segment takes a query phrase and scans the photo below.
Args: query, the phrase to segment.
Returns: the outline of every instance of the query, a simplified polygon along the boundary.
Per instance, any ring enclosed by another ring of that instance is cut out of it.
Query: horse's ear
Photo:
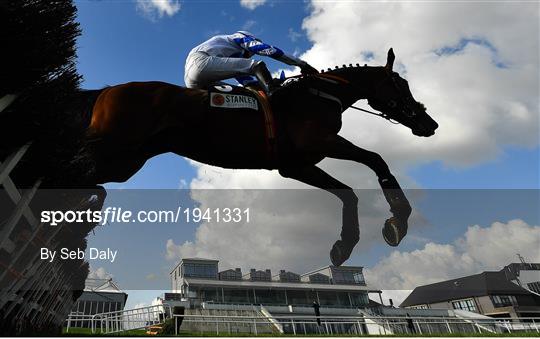
[[[393,48],[390,48],[388,52],[387,59],[387,63],[385,67],[390,71],[392,70],[395,58],[394,51],[393,53]]]

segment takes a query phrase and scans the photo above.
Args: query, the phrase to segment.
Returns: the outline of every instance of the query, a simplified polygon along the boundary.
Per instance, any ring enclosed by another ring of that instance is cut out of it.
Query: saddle
[[[264,119],[264,128],[267,147],[267,152],[269,160],[275,160],[277,156],[276,141],[276,126],[273,113],[271,107],[268,96],[262,89],[255,87],[243,87],[224,84],[212,86],[208,89],[209,103],[210,109],[219,111],[231,109],[240,109],[251,110],[256,114],[261,114]]]

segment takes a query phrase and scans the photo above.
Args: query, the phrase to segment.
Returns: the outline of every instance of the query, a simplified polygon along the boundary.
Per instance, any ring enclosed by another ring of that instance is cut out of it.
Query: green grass
[[[365,335],[361,337],[540,337],[540,333],[536,332],[517,332],[513,333],[496,334],[488,333],[457,333],[414,335],[403,334],[397,335]],[[64,327],[63,331],[63,336],[75,336],[77,337],[90,336],[147,336],[144,329],[134,330],[112,334],[108,334],[92,333],[90,329],[86,328],[71,328],[68,333]],[[181,331],[178,336],[181,337],[253,337],[254,335],[247,333],[222,333],[218,335],[214,332],[183,332]],[[356,335],[348,335],[344,334],[340,335],[312,334],[300,334],[296,337],[326,337],[330,336],[335,337],[353,337]],[[266,333],[257,335],[257,337],[295,337],[291,334]]]
[[[463,333],[441,334],[410,335],[406,334],[392,335],[365,335],[357,336],[359,335],[339,334],[330,335],[324,334],[299,334],[295,336],[291,334],[260,334],[256,337],[540,337],[540,333],[534,332],[520,332],[516,333],[505,334],[477,333]],[[253,337],[254,335],[247,333],[230,333],[232,334],[224,333],[219,335],[214,332],[180,332],[178,336],[189,337]]]
[[[63,328],[62,335],[67,336],[74,336],[79,337],[88,336],[146,336],[146,330],[142,329],[136,330],[132,330],[118,333],[110,334],[102,334],[98,332],[93,334],[90,328],[83,328],[71,327],[68,333],[66,328]]]

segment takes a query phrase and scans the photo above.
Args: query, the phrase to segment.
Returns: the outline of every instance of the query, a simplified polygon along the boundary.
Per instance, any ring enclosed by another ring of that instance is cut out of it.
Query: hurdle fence
[[[44,178],[39,176],[29,188],[21,189],[16,186],[10,175],[27,152],[33,143],[29,142],[16,149],[4,159],[0,159],[0,185],[2,194],[6,194],[13,207],[10,212],[8,205],[3,212],[8,217],[0,219],[0,251],[4,251],[3,259],[0,263],[0,281],[2,288],[0,295],[0,307],[3,317],[0,322],[13,321],[21,326],[20,322],[31,323],[52,323],[61,324],[69,310],[70,305],[61,301],[71,297],[70,290],[65,282],[68,274],[58,262],[48,265],[45,260],[39,260],[39,250],[29,255],[28,248],[37,243],[45,247],[55,245],[55,237],[64,227],[57,227],[45,240],[39,235],[43,229],[44,224],[39,221],[29,206]],[[6,108],[13,103],[17,96],[10,94],[0,98],[0,119]],[[28,231],[23,234],[19,231],[18,226],[23,222]]]

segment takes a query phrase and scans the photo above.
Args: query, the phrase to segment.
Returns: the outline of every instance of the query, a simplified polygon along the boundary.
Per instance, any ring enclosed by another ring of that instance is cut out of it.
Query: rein
[[[389,121],[390,123],[395,124],[401,124],[400,122],[392,120],[392,119],[383,113],[379,113],[371,111],[357,107],[357,106],[352,105],[348,107],[351,108],[352,108],[363,112],[377,116],[385,119]]]

